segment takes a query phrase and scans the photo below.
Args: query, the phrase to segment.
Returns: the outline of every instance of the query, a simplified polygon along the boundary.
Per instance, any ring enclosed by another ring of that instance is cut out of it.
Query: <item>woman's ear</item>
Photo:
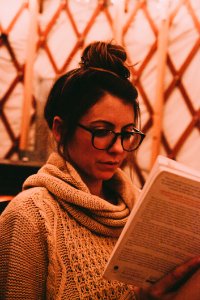
[[[52,132],[54,137],[56,141],[56,142],[60,142],[62,130],[63,121],[59,116],[55,116],[53,121]]]

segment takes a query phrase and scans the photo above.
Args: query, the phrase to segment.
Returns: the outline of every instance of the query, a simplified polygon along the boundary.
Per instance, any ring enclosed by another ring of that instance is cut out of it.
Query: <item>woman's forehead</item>
[[[93,105],[81,119],[82,120],[86,121],[95,122],[99,120],[109,121],[110,122],[116,122],[116,120],[127,120],[127,123],[133,123],[134,121],[134,109],[132,104],[131,103],[127,103],[122,99],[112,95],[108,94],[106,94],[95,104]]]

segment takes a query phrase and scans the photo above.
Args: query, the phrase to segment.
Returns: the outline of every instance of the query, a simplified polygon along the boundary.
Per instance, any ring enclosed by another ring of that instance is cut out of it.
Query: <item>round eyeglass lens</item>
[[[111,131],[105,130],[98,130],[100,131],[96,131],[93,137],[93,143],[96,148],[99,149],[103,150],[108,148],[111,144],[114,138],[115,138],[115,134]]]
[[[134,133],[125,133],[122,138],[122,140],[123,148],[128,151],[131,151],[135,149],[139,146],[141,139],[141,138],[140,134]]]

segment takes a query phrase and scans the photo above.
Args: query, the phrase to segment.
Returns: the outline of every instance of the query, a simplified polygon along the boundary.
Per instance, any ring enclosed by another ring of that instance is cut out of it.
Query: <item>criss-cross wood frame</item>
[[[68,1],[61,1],[53,15],[43,29],[38,22],[37,31],[38,36],[36,46],[36,52],[43,48],[48,58],[49,62],[53,69],[56,77],[66,71],[69,65],[79,50],[83,48],[88,35],[95,23],[98,16],[103,13],[106,17],[106,22],[113,31],[115,21],[109,9],[109,1],[103,0],[98,0],[93,12],[86,24],[83,30],[79,29]],[[171,146],[169,141],[162,127],[160,129],[162,146],[168,157],[177,159],[180,150],[195,128],[200,132],[200,107],[195,107],[185,86],[183,80],[184,75],[197,54],[200,50],[200,22],[190,0],[180,0],[174,10],[169,16],[169,29],[182,6],[185,6],[192,20],[194,28],[198,34],[196,41],[182,64],[179,68],[176,67],[169,52],[166,53],[166,66],[172,76],[171,80],[165,87],[163,95],[164,100],[163,105],[166,105],[174,89],[177,88],[190,114],[190,122],[180,135],[174,146]],[[25,64],[20,63],[10,42],[9,36],[24,11],[29,9],[29,5],[26,0],[19,8],[15,15],[5,29],[0,23],[0,47],[6,47],[12,61],[13,66],[16,70],[16,75],[5,91],[0,101],[0,120],[10,140],[10,146],[2,158],[11,159],[14,154],[19,154],[20,150],[19,144],[21,138],[20,134],[16,134],[12,128],[12,121],[8,117],[6,109],[6,105],[18,83],[24,84]],[[122,25],[122,43],[126,48],[126,36],[130,29],[132,23],[137,16],[138,12],[142,12],[155,38],[138,69],[133,68],[132,75],[132,81],[136,86],[150,117],[142,125],[142,129],[147,135],[154,125],[154,117],[155,109],[152,105],[143,85],[141,78],[144,71],[154,56],[158,49],[158,45],[159,29],[148,10],[147,1],[135,1],[128,18]],[[48,38],[57,20],[63,12],[70,23],[74,33],[75,39],[75,43],[60,67],[57,65],[55,57],[48,44]],[[146,178],[139,161],[135,158],[133,162],[139,180],[142,186]],[[33,113],[31,115],[29,127],[35,122],[35,111],[37,99],[33,97],[32,104]],[[130,9],[130,1],[126,0],[124,3],[126,11]],[[133,60],[132,54],[128,52],[128,59],[131,64]],[[39,10],[42,14],[42,1]]]

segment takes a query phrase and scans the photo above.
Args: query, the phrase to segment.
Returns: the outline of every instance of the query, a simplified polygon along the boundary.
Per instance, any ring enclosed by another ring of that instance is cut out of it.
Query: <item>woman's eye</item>
[[[123,132],[123,138],[125,139],[129,139],[133,137],[133,132]]]
[[[105,137],[109,135],[110,135],[110,131],[106,129],[96,129],[94,132],[96,137]]]

